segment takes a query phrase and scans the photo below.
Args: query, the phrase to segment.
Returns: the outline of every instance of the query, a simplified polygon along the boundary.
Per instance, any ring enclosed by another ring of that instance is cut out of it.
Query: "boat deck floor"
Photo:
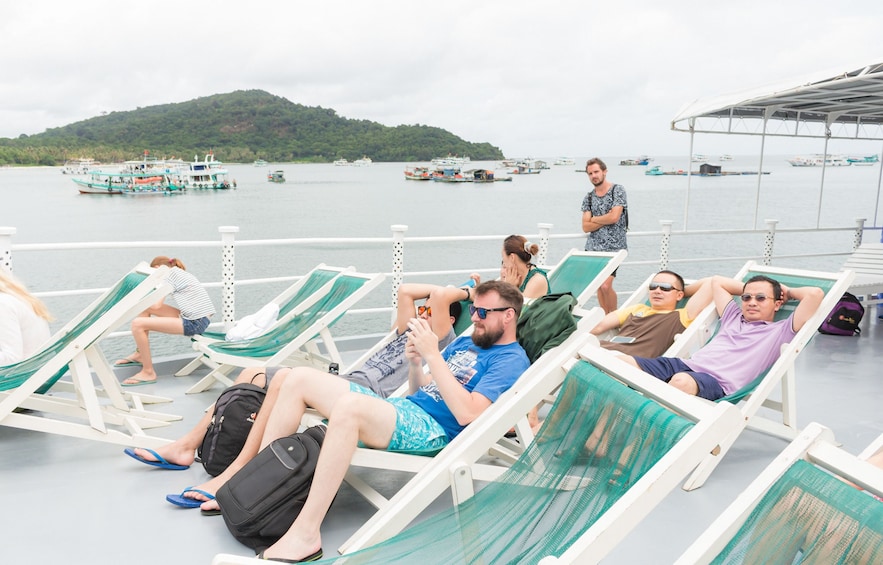
[[[184,471],[159,470],[138,463],[124,455],[120,446],[0,426],[0,499],[4,542],[0,548],[0,563],[88,563],[92,564],[209,563],[216,553],[252,554],[229,534],[221,517],[203,517],[198,511],[176,508],[165,501],[165,495],[204,481],[209,477],[198,463]],[[883,396],[883,379],[879,375],[883,357],[883,324],[870,308],[860,338],[817,335],[797,361],[799,426],[816,420],[833,429],[836,439],[851,453],[858,453],[883,430],[880,401]],[[622,564],[671,563],[787,444],[781,440],[746,430],[703,488],[689,493],[676,489],[616,549],[605,562]],[[162,365],[159,383],[137,390],[173,397],[175,401],[158,409],[185,416],[183,420],[151,433],[174,439],[192,427],[220,389],[197,395],[183,394],[201,375],[178,378],[169,376],[187,360],[170,360]],[[330,556],[373,512],[373,507],[345,484],[333,505],[322,529],[325,552]],[[409,477],[406,473],[370,471],[372,483],[391,494]],[[449,505],[450,497],[444,494],[427,512]],[[117,369],[121,379],[135,369]]]

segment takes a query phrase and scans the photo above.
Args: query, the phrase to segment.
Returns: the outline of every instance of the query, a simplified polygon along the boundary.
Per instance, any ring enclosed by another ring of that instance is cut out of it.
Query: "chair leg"
[[[204,356],[199,355],[178,371],[173,375],[177,377],[190,375],[193,371],[201,367],[204,363]]]

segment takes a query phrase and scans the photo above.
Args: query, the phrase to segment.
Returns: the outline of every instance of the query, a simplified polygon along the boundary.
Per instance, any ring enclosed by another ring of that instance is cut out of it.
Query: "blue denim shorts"
[[[208,317],[203,317],[203,318],[192,320],[181,318],[183,323],[183,334],[186,336],[201,335],[207,328],[210,322]]]
[[[441,450],[448,442],[446,434],[441,425],[424,410],[408,399],[403,397],[383,398],[364,386],[350,382],[350,391],[371,396],[383,400],[392,404],[396,411],[396,427],[386,451],[393,451],[423,454],[433,454]]]

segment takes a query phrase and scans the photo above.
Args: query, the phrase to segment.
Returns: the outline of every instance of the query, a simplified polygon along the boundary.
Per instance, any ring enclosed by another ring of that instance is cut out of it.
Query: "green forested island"
[[[366,120],[348,119],[337,115],[333,109],[304,106],[260,90],[249,90],[209,96],[181,103],[167,104],[111,113],[32,135],[22,135],[14,139],[0,138],[0,165],[62,165],[66,159],[89,157],[102,162],[116,162],[139,158],[146,149],[152,156],[190,159],[194,155],[203,155],[211,149],[217,158],[226,162],[250,162],[258,158],[274,162],[330,162],[341,158],[352,160],[367,156],[376,161],[425,161],[450,154],[468,156],[474,160],[494,160],[503,158],[502,150],[490,144],[468,142],[440,128],[423,125],[386,126]]]

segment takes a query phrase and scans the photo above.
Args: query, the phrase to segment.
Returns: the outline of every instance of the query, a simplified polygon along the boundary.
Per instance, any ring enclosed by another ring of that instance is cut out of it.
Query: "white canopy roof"
[[[671,126],[673,130],[691,132],[798,137],[825,137],[841,139],[883,140],[883,62],[842,72],[828,72],[729,95],[697,100],[683,107],[673,120]]]

